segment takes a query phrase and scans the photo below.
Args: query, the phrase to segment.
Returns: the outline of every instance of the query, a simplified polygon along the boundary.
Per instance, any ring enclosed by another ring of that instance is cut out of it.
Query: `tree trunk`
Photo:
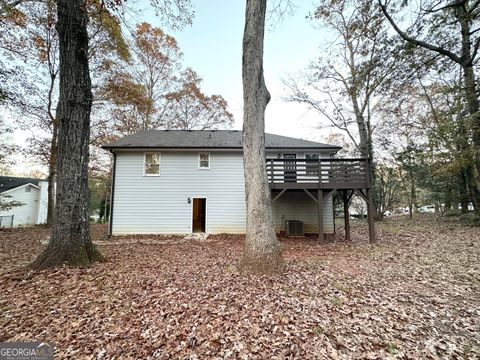
[[[354,110],[355,117],[359,133],[359,147],[360,157],[365,158],[370,158],[372,154],[370,154],[369,147],[369,134],[367,124],[363,115],[358,105],[358,99],[356,95],[352,94],[351,98]],[[351,89],[352,93],[357,89]]]
[[[447,188],[445,192],[445,196],[444,203],[445,203],[444,208],[444,212],[451,211],[452,209],[452,189],[450,183],[447,183]]]
[[[459,195],[459,198],[461,206],[461,212],[464,213],[468,212],[469,193],[468,186],[467,174],[465,169],[461,169],[457,177],[458,181],[458,185],[457,187]]]
[[[415,178],[416,174],[413,170],[413,166],[410,161],[409,167],[410,171],[409,170],[410,176],[410,190],[411,204],[410,219],[412,219],[413,215],[413,208],[416,203],[417,205],[417,195]]]
[[[284,270],[285,264],[281,254],[281,245],[276,238],[273,226],[271,207],[271,196],[266,171],[265,137],[264,124],[265,109],[270,99],[270,95],[264,83],[263,70],[263,45],[266,5],[266,0],[247,0],[246,9],[246,18],[243,41],[242,75],[244,95],[243,156],[245,179],[246,205],[246,238],[243,256],[239,264],[239,270],[243,272],[262,274],[280,273]]]
[[[463,171],[465,179],[467,185],[466,189],[469,193],[465,196],[468,200],[466,207],[466,212],[468,212],[468,202],[471,201],[473,205],[476,216],[480,218],[480,190],[475,179],[475,169],[473,164],[467,164]]]
[[[48,187],[48,192],[47,215],[47,225],[51,226],[53,225],[55,201],[55,190],[56,174],[57,154],[58,146],[57,142],[58,138],[58,126],[55,121],[53,124],[52,122],[53,132],[51,141],[50,156],[49,160]]]
[[[467,177],[467,185],[472,198],[476,215],[480,218],[480,192],[479,188],[480,182],[479,177],[480,179],[480,105],[477,94],[476,84],[476,80],[472,63],[467,65],[463,66],[465,86],[465,92],[470,118],[472,132],[473,148],[473,158],[474,166],[467,165],[465,171],[471,175]]]
[[[54,212],[54,220],[50,241],[48,247],[35,261],[32,266],[36,268],[45,268],[64,264],[76,266],[85,266],[102,259],[101,255],[95,248],[90,239],[89,218],[88,164],[89,157],[90,114],[92,103],[92,96],[87,53],[88,45],[86,5],[84,0],[57,0],[58,20],[56,26],[59,38],[60,60],[60,94],[56,117],[59,121],[56,204]]]
[[[375,210],[375,220],[382,220],[384,216],[383,214],[386,209],[382,205],[382,198],[378,191],[376,184],[375,164],[373,160],[373,150],[372,131],[370,125],[370,114],[367,114],[367,119],[363,114],[358,102],[359,100],[357,93],[359,85],[356,85],[350,89],[350,98],[352,102],[356,122],[359,134],[359,138],[358,149],[360,153],[360,158],[370,159],[370,165],[368,168],[368,175],[371,180],[371,185],[373,190],[372,195]],[[355,79],[353,83],[358,83]],[[352,66],[352,68],[352,74],[354,71]],[[353,65],[353,59],[351,61]]]
[[[413,205],[416,201],[416,192],[415,183],[413,179],[413,174],[409,174],[411,175],[410,182],[410,201],[409,208],[410,206],[409,214],[409,218],[412,219],[413,215]]]
[[[460,24],[462,40],[461,55],[461,64],[464,76],[464,86],[467,105],[470,116],[470,127],[472,131],[473,149],[473,166],[476,172],[472,169],[466,171],[472,171],[472,175],[471,179],[467,179],[475,210],[476,215],[480,217],[480,125],[480,104],[477,91],[477,82],[474,69],[475,59],[475,55],[476,50],[472,50],[471,30],[473,21],[471,16],[462,4],[458,4],[456,8],[456,15]]]

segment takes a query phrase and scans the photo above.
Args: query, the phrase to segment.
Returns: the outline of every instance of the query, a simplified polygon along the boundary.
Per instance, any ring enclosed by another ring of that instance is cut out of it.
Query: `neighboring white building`
[[[48,181],[31,178],[24,178],[4,176],[0,176],[0,194],[5,195],[4,201],[18,201],[25,205],[11,208],[10,210],[0,211],[1,223],[1,227],[20,226],[35,225],[45,223],[47,218],[48,192]]]
[[[219,233],[245,233],[245,214],[246,210],[242,150],[242,132],[225,130],[211,131],[167,131],[154,130],[140,132],[103,146],[114,154],[114,168],[112,186],[112,205],[110,231],[112,235],[129,234],[163,234],[196,232]],[[284,162],[281,169],[282,182],[295,182],[301,183],[303,179],[318,173],[318,158],[328,159],[338,151],[341,147],[275,135],[266,134],[266,159],[279,159]],[[272,188],[272,207],[274,224],[277,231],[285,230],[286,220],[298,220],[304,222],[305,232],[318,232],[319,211],[315,198],[315,193],[322,194],[317,187],[307,191],[300,188],[287,191]],[[334,233],[333,201],[331,193],[324,193],[323,220],[324,233]],[[289,164],[295,164],[292,171]],[[299,163],[303,164],[300,170]]]

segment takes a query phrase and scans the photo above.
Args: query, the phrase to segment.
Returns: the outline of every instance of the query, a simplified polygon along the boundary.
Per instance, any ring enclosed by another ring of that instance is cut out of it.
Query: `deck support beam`
[[[318,191],[318,198],[317,202],[318,208],[318,239],[320,240],[324,240],[323,211],[323,192],[320,188]]]
[[[376,242],[376,238],[374,224],[375,209],[374,205],[372,189],[371,188],[367,188],[364,193],[362,189],[357,189],[357,193],[364,199],[367,204],[367,217],[369,232],[369,239],[370,243],[372,243]]]
[[[350,241],[350,232],[349,213],[349,201],[348,192],[347,190],[343,190],[342,199],[343,197],[344,215],[344,221],[345,235],[345,239],[346,241]]]
[[[374,217],[375,211],[373,199],[372,189],[368,188],[370,189],[366,189],[367,201],[367,213],[368,221],[369,235],[369,239],[370,243],[375,243],[376,241],[375,231],[374,224]]]
[[[315,203],[316,204],[318,205],[318,200],[312,195],[308,189],[303,189],[304,191]]]
[[[349,206],[352,198],[355,192],[355,190],[343,190],[341,194],[343,200],[344,212],[344,222],[345,234],[345,238],[346,242],[351,240],[350,233],[350,223]]]
[[[287,189],[284,189],[280,191],[271,201],[272,203],[276,201],[279,198],[285,193]]]

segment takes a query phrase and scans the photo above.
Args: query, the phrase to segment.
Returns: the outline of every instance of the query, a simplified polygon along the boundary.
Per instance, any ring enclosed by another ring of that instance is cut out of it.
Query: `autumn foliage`
[[[111,73],[102,90],[104,97],[114,104],[111,110],[114,119],[113,124],[114,133],[118,135],[130,134],[143,129],[182,129],[186,130],[195,129],[199,130],[208,129],[229,128],[233,122],[233,116],[228,110],[228,104],[221,95],[208,96],[201,91],[201,78],[191,69],[181,70],[181,62],[182,54],[175,39],[162,30],[147,23],[140,23],[133,34],[130,46],[132,57],[127,64],[118,63],[112,64]]]

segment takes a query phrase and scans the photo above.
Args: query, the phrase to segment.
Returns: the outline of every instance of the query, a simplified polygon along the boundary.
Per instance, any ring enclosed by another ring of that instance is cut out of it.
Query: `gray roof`
[[[9,176],[0,176],[0,193],[6,191],[13,189],[17,187],[22,186],[29,183],[38,186],[40,179],[30,178],[13,177]]]
[[[127,136],[103,146],[106,149],[131,149],[154,148],[183,148],[181,149],[196,148],[241,149],[242,131],[234,130],[146,130]],[[266,133],[266,149],[328,149],[334,151],[341,149],[342,147],[321,143]]]

